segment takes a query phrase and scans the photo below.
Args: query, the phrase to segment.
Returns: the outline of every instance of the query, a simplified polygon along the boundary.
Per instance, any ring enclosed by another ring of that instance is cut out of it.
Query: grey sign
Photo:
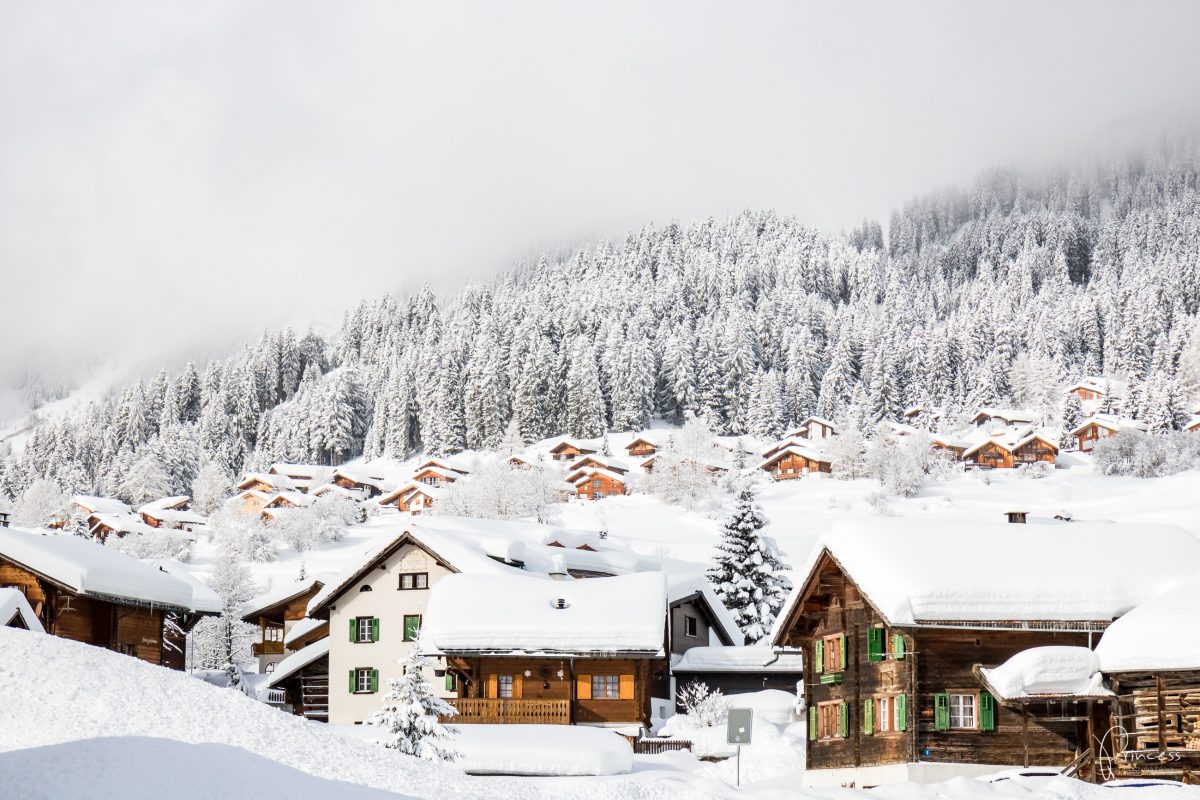
[[[727,744],[747,745],[751,743],[753,722],[753,709],[733,708],[728,710],[727,729]]]

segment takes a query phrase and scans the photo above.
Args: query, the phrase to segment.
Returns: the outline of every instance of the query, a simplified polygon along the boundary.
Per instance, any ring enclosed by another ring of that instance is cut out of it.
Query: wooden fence
[[[686,740],[645,738],[632,741],[635,754],[657,754],[674,751],[691,750],[693,742]]]
[[[462,723],[483,724],[569,724],[569,700],[535,700],[487,698],[452,698],[447,701],[458,710],[459,714],[452,718],[443,718],[442,721]]]

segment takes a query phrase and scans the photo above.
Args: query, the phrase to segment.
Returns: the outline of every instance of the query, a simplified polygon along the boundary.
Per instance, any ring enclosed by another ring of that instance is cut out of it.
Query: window
[[[276,667],[276,662],[271,662],[266,665],[265,671],[268,673],[272,673]]]
[[[373,693],[377,691],[378,683],[378,671],[371,668],[357,668],[350,671],[351,685],[351,689],[352,693]]]
[[[356,634],[354,641],[360,643],[364,643],[377,641],[378,637],[378,619],[371,617],[357,617],[355,620],[355,628]]]
[[[844,738],[847,734],[845,727],[845,722],[847,713],[845,703],[838,701],[821,703],[815,708],[817,725],[816,730],[817,738],[821,739]]]
[[[418,640],[422,619],[421,615],[404,615],[404,630],[403,641],[410,642]]]
[[[620,699],[620,680],[618,675],[592,675],[592,699]]]
[[[845,640],[843,635],[826,636],[823,641],[823,653],[824,657],[823,672],[839,672],[843,670],[845,665]]]
[[[592,482],[592,488],[595,489],[599,489],[601,486],[601,480],[599,479],[594,479]]]
[[[690,637],[698,637],[698,620],[695,616],[684,615],[684,635]]]
[[[511,699],[513,697],[514,685],[514,675],[498,675],[498,697]]]
[[[263,641],[268,642],[282,642],[284,638],[283,628],[272,626],[265,626],[263,629]]]
[[[428,589],[428,573],[422,572],[420,573],[404,573],[399,576],[399,590],[407,590]]]
[[[904,731],[907,725],[906,716],[906,698],[902,695],[885,695],[866,700],[871,706],[869,710],[864,710],[867,718],[864,722],[864,731],[868,733],[875,733],[884,734]]]
[[[950,729],[975,729],[977,725],[977,696],[973,693],[950,693],[949,698],[949,707],[950,711],[949,724]]]

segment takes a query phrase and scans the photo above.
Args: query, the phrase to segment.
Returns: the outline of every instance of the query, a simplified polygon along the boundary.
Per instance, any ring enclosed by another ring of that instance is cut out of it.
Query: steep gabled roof
[[[1149,428],[1145,423],[1129,418],[1103,413],[1096,413],[1083,420],[1080,425],[1070,431],[1070,435],[1077,435],[1081,433],[1093,424],[1114,432],[1124,429],[1130,429],[1145,431]]]
[[[329,637],[325,637],[295,652],[278,662],[268,681],[268,686],[275,687],[301,670],[322,658],[327,658],[329,654],[330,642]]]
[[[0,627],[17,627],[36,632],[44,632],[43,626],[22,592],[18,589],[10,587],[0,587]]]
[[[244,622],[257,623],[260,616],[269,616],[272,611],[281,609],[290,603],[306,595],[320,590],[324,585],[324,581],[315,577],[311,577],[306,580],[285,585],[280,588],[257,597],[245,604],[241,610],[241,617]]]
[[[710,620],[724,645],[731,646],[741,646],[745,641],[745,636],[731,613],[716,594],[707,578],[702,575],[674,581],[667,586],[667,602],[672,606],[685,600],[695,599],[707,608]]]
[[[774,453],[762,461],[759,465],[759,469],[766,469],[783,458],[788,455],[793,455],[804,458],[808,460],[827,463],[831,463],[831,458],[820,450],[796,445],[791,445]]]

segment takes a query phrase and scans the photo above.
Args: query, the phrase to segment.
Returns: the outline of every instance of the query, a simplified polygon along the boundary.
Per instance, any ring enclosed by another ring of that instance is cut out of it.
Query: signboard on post
[[[729,708],[727,722],[727,743],[737,745],[737,786],[740,786],[740,753],[742,745],[749,745],[752,739],[753,719],[753,710],[749,708]]]
[[[749,708],[732,708],[728,710],[727,729],[727,743],[737,745],[747,745],[751,743],[753,722],[753,710]]]

